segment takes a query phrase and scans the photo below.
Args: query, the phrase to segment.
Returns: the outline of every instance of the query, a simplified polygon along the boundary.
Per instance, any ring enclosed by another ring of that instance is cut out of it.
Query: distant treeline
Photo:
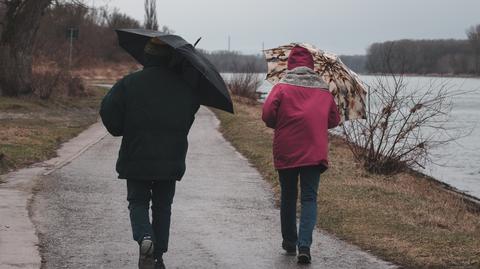
[[[454,75],[463,74],[480,74],[478,64],[478,57],[470,40],[451,40],[404,40],[375,43],[370,46],[367,53],[366,70],[371,73],[392,73],[419,74],[450,74]]]
[[[263,55],[251,55],[241,54],[240,52],[222,51],[217,51],[209,52],[203,51],[206,57],[222,72],[236,73],[239,72],[250,72],[263,73],[267,72],[267,64]],[[345,64],[354,71],[358,73],[366,73],[367,71],[366,67],[367,57],[364,55],[355,55],[351,56],[344,55],[340,56],[343,63]]]
[[[366,68],[367,58],[365,55],[341,55],[340,58],[344,64],[357,73],[362,73],[360,74],[366,73],[368,72]]]
[[[203,50],[204,55],[215,65],[220,72],[234,73],[249,72],[263,73],[267,71],[266,61],[262,55],[251,55],[241,54],[240,52],[232,51],[216,51],[210,52]]]

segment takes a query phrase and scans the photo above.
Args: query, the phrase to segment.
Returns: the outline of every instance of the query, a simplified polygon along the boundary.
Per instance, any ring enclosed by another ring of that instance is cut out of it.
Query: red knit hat
[[[313,70],[314,68],[314,64],[313,57],[309,50],[305,48],[298,45],[296,45],[291,51],[289,56],[288,59],[288,70],[291,70],[297,67],[305,66]]]

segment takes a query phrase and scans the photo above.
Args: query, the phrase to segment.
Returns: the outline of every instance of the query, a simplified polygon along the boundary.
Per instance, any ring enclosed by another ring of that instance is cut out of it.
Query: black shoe
[[[286,252],[287,255],[296,255],[296,244],[294,243],[289,242],[284,240],[282,243],[282,247]]]
[[[154,244],[152,238],[149,236],[145,236],[142,240],[140,244],[139,251],[139,261],[138,263],[139,269],[155,269],[155,260],[153,255],[154,251]]]
[[[298,256],[297,256],[299,265],[300,264],[310,264],[311,262],[311,260],[310,249],[306,247],[300,247],[299,250]]]
[[[164,269],[166,268],[165,265],[163,261],[163,259],[157,259],[155,262],[155,269]]]

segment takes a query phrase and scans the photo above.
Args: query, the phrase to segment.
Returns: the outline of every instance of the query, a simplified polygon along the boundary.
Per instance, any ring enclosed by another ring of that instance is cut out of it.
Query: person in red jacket
[[[291,51],[288,61],[288,70],[284,78],[274,86],[263,106],[262,119],[267,126],[274,129],[273,154],[275,167],[278,171],[281,188],[281,228],[283,240],[282,247],[291,255],[295,255],[298,245],[298,263],[311,263],[310,248],[312,241],[312,235],[317,219],[317,195],[320,176],[328,167],[328,129],[338,126],[340,118],[336,104],[328,86],[319,75],[313,71],[314,63],[311,53],[303,47],[296,46]],[[301,214],[298,233],[297,235],[296,214],[297,188],[299,176],[301,191]]]

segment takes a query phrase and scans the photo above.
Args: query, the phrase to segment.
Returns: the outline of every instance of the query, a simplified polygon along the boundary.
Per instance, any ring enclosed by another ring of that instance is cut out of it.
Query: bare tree
[[[0,43],[0,90],[3,95],[12,96],[16,96],[20,94],[28,94],[32,92],[31,77],[32,71],[31,67],[32,63],[33,45],[40,22],[42,16],[46,8],[51,4],[52,0],[2,0],[1,2],[5,8],[5,13],[2,24],[0,36],[1,36]]]
[[[158,30],[159,27],[157,19],[156,2],[156,0],[145,0],[145,25],[144,25],[146,29],[154,30]]]
[[[452,97],[462,93],[453,91],[448,82],[432,79],[428,85],[410,85],[403,75],[397,75],[393,72],[378,77],[372,85],[368,85],[367,106],[367,119],[343,123],[343,134],[354,156],[370,172],[387,174],[396,173],[406,168],[420,167],[424,168],[426,164],[432,161],[431,150],[459,138],[467,133],[449,123],[449,114],[452,108]],[[384,63],[388,65],[388,60]]]
[[[468,29],[466,33],[473,51],[474,52],[475,62],[475,71],[477,75],[480,75],[480,23],[479,25],[473,26]]]

